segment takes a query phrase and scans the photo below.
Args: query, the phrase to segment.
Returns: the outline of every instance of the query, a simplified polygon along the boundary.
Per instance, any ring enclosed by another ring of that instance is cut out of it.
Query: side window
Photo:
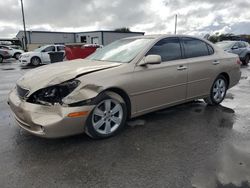
[[[147,54],[148,55],[160,55],[162,59],[163,63],[165,61],[177,60],[182,58],[181,49],[180,43],[178,38],[165,38],[167,39],[163,39],[158,42],[151,48]]]
[[[64,46],[57,46],[57,51],[63,51],[64,50]]]
[[[237,48],[235,49],[239,48],[239,43],[238,42],[234,44],[233,47],[233,48]]]
[[[242,43],[243,42],[239,42],[238,44],[239,48],[243,48],[244,47]]]
[[[240,42],[239,48],[245,48],[246,46],[245,42]]]
[[[9,48],[5,46],[0,46],[0,48],[5,50],[9,50]]]
[[[214,50],[208,43],[207,45],[208,51],[209,55],[210,55],[214,54]]]
[[[50,46],[46,48],[42,51],[45,52],[50,52],[55,51],[55,46]]]
[[[189,38],[185,37],[187,38],[182,38],[182,41],[184,45],[185,53],[185,57],[188,58],[198,57],[210,55],[208,45],[204,42],[198,39],[190,38]],[[212,50],[213,52],[213,49]]]

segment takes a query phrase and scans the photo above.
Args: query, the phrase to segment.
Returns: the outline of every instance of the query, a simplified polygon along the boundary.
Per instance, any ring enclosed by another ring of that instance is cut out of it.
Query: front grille
[[[17,93],[19,97],[23,99],[28,95],[29,91],[29,90],[23,88],[17,85],[16,87],[17,89]]]

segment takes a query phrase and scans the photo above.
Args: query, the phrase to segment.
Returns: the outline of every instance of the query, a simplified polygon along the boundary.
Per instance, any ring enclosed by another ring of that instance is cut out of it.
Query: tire
[[[17,60],[18,60],[21,54],[21,53],[18,52],[14,54],[14,58]]]
[[[121,96],[113,92],[103,92],[92,102],[97,105],[95,107],[90,114],[86,122],[85,129],[86,134],[90,136],[91,138],[98,139],[107,138],[113,136],[117,134],[124,128],[127,117],[127,108],[125,102]],[[111,111],[115,110],[115,112]]]
[[[33,66],[37,66],[42,63],[41,62],[41,61],[39,57],[33,57],[31,60],[30,64]]]
[[[4,57],[0,55],[0,63],[2,63],[4,58],[2,58]]]
[[[250,59],[250,55],[246,55],[244,62],[243,60],[243,65],[248,65]]]
[[[210,95],[206,98],[204,98],[204,100],[207,104],[212,105],[219,105],[224,99],[225,98],[228,87],[228,82],[226,78],[222,75],[219,75],[215,80],[210,90]]]

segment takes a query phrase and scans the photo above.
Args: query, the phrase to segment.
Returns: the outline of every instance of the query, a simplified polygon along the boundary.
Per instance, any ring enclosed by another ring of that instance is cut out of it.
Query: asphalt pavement
[[[20,68],[18,63],[13,60],[0,64],[0,187],[18,188],[37,187],[58,187],[62,188],[75,187],[112,187],[116,188],[123,187],[131,188],[135,187],[200,188],[250,188],[250,67],[242,67],[242,78],[237,86],[229,90],[225,100],[220,106],[214,107],[208,106],[201,100],[196,101],[170,108],[143,116],[131,121],[122,133],[112,138],[101,140],[93,140],[84,134],[60,139],[44,139],[33,136],[18,127],[12,117],[11,112],[6,102],[8,93],[19,77],[29,70]],[[34,77],[39,83],[39,78]]]

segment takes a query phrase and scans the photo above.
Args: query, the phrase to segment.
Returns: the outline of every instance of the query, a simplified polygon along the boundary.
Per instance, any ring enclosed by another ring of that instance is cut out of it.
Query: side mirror
[[[139,66],[144,66],[149,64],[153,64],[151,65],[155,64],[159,64],[163,61],[162,60],[160,55],[147,55],[139,64]]]
[[[233,45],[232,50],[239,49],[239,47],[238,46],[234,46]]]

